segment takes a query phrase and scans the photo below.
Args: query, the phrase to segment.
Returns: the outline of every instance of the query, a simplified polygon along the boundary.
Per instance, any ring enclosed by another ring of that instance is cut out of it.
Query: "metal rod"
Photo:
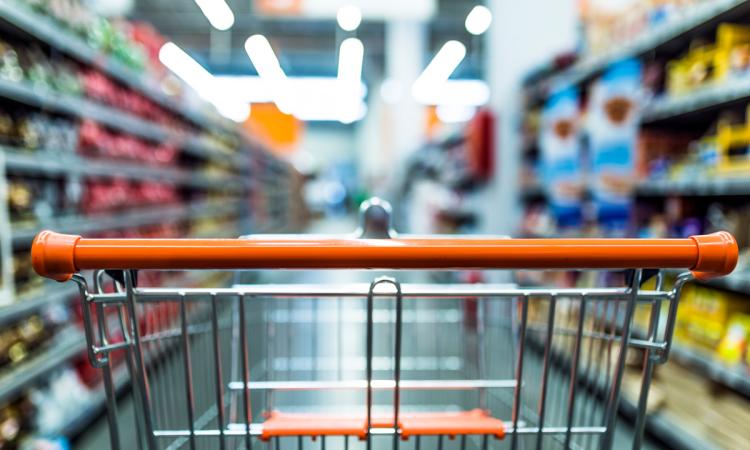
[[[130,323],[130,331],[132,335],[134,346],[134,355],[137,371],[137,381],[145,428],[147,445],[150,450],[156,450],[156,442],[153,435],[154,428],[151,413],[151,402],[149,390],[149,386],[140,336],[136,306],[136,296],[134,290],[133,272],[129,270],[124,270],[123,275],[127,297],[127,306],[129,311]]]
[[[373,351],[373,305],[374,301],[372,293],[374,285],[371,285],[370,292],[367,297],[367,305],[366,348],[366,378],[367,382],[366,399],[366,424],[367,428],[366,441],[366,446],[367,450],[371,450],[372,446],[370,429],[372,424],[372,404],[373,400],[372,385],[372,373],[373,369],[372,365]]]
[[[560,426],[558,427],[545,427],[541,429],[538,427],[519,427],[517,431],[519,435],[533,435],[538,434],[540,430],[546,435],[564,435],[567,431],[567,427]],[[155,430],[154,436],[161,439],[180,437],[189,437],[191,433],[187,430]],[[606,431],[606,427],[571,427],[571,434],[604,434]],[[245,434],[244,428],[244,424],[230,424],[225,432],[226,436],[241,436]],[[213,429],[208,429],[204,430],[195,430],[194,434],[196,438],[215,438],[219,436],[219,430]],[[372,428],[372,435],[391,435],[398,432],[393,428]],[[258,437],[262,436],[263,423],[253,423],[251,426],[251,434]],[[419,442],[420,435],[415,436]]]
[[[325,390],[363,390],[367,388],[367,380],[347,380],[339,382],[334,380],[330,381],[253,381],[246,384],[239,381],[229,382],[227,386],[229,390],[241,390],[245,389],[252,390],[306,391]],[[460,390],[470,390],[508,388],[514,388],[518,385],[516,379],[504,380],[491,380],[482,379],[478,380],[400,380],[399,385],[399,390],[426,390],[430,391],[441,390],[455,391]],[[396,385],[395,380],[375,379],[370,382],[373,390],[394,390]]]
[[[528,314],[528,298],[524,296],[522,300],[521,321],[519,332],[520,334],[518,342],[518,356],[516,368],[516,386],[514,392],[512,415],[513,425],[513,434],[511,438],[511,450],[517,450],[517,433],[518,425],[521,415],[520,411],[521,405],[521,394],[523,383],[523,375],[524,355],[526,334],[526,330]]]
[[[401,289],[397,280],[389,280],[388,282],[392,283],[396,289],[396,321],[394,359],[395,357],[394,380],[395,378],[394,401],[394,426],[397,430],[399,426],[400,398],[401,359],[402,343],[402,323],[403,307],[401,295]],[[400,444],[398,433],[394,434],[394,449],[398,450]]]
[[[620,397],[620,393],[624,369],[627,350],[630,337],[630,332],[634,310],[642,273],[642,269],[637,269],[633,271],[630,289],[630,294],[627,303],[620,345],[620,350],[614,373],[614,382],[611,389],[607,409],[607,433],[605,433],[602,445],[602,450],[608,450],[612,448],[614,441],[614,434]]]
[[[578,320],[578,333],[575,339],[573,354],[573,359],[571,367],[571,379],[569,387],[567,418],[567,427],[568,431],[565,437],[565,443],[564,448],[570,448],[571,436],[570,430],[572,426],[575,409],[576,391],[578,380],[578,368],[580,356],[583,327],[585,318],[586,296],[581,296],[580,309]]]
[[[119,450],[120,446],[119,430],[118,425],[116,395],[113,381],[111,361],[108,357],[102,369],[103,382],[105,391],[105,396],[107,407],[107,419],[109,431],[110,443],[111,450]],[[96,305],[97,314],[97,318],[99,322],[99,339],[101,343],[107,343],[106,324],[104,318],[104,309],[103,305]],[[84,303],[83,307],[87,308],[90,306]]]
[[[224,450],[226,447],[224,436],[225,412],[224,403],[223,380],[221,357],[221,348],[219,340],[218,316],[218,310],[217,306],[216,295],[211,295],[211,313],[212,333],[214,360],[217,416],[217,424],[221,433],[219,449]]]
[[[552,342],[554,327],[554,321],[556,300],[555,296],[551,296],[549,302],[549,307],[547,327],[547,333],[545,341],[541,384],[540,389],[539,410],[538,414],[539,420],[539,425],[537,439],[537,450],[542,450],[543,446],[543,437],[542,430],[544,426],[545,416],[545,406],[550,367],[550,359],[552,351]]]
[[[249,384],[249,361],[247,337],[247,331],[245,309],[245,298],[243,294],[238,297],[239,303],[239,319],[240,335],[242,358],[242,375],[243,385],[246,386]],[[251,399],[250,391],[247,389],[243,389],[243,400],[245,412],[245,442],[247,450],[252,450],[252,439],[250,433],[250,425],[252,420]]]
[[[647,416],[647,403],[650,387],[653,377],[655,362],[650,350],[644,350],[643,358],[642,385],[638,403],[638,411],[641,412],[637,415],[634,433],[633,450],[639,450],[642,444]],[[654,301],[647,333],[647,339],[651,340],[655,338],[656,330],[658,326],[659,318],[661,307],[661,301]],[[661,281],[661,279],[657,279],[657,286]]]
[[[485,357],[486,353],[485,336],[485,326],[484,322],[485,318],[485,314],[486,300],[482,300],[476,299],[477,303],[477,365],[478,377],[483,378],[486,374],[486,361]],[[479,407],[483,410],[487,410],[488,406],[487,391],[485,388],[480,388],[479,397]]]
[[[187,321],[186,306],[184,302],[180,302],[180,312],[182,336],[181,342],[183,354],[185,386],[186,391],[187,413],[189,432],[189,443],[192,450],[196,449],[195,442],[194,411],[194,405],[192,372],[189,337],[187,333]]]
[[[316,297],[333,299],[354,298],[361,298],[369,294],[369,283],[354,283],[337,285],[313,284],[270,284],[244,285],[233,288],[218,288],[214,289],[196,288],[186,288],[179,291],[187,298],[204,298],[214,293],[221,299],[227,299],[237,295],[258,297],[295,298],[305,298]],[[402,287],[402,299],[420,301],[427,299],[439,299],[452,300],[463,297],[503,297],[511,299],[520,295],[531,297],[549,296],[550,290],[541,288],[523,289],[514,288],[507,284],[455,284],[439,285],[404,283]],[[594,301],[604,301],[622,297],[628,294],[628,289],[621,288],[568,288],[554,289],[558,296],[575,296],[585,293]],[[141,302],[150,300],[161,301],[175,297],[175,289],[165,288],[138,288],[137,293]],[[648,290],[639,291],[639,300],[648,301],[657,298],[668,300],[670,296],[668,292]],[[122,294],[98,294],[92,297],[94,301],[118,302],[126,300]],[[373,297],[387,297],[392,294],[385,292],[373,292]]]

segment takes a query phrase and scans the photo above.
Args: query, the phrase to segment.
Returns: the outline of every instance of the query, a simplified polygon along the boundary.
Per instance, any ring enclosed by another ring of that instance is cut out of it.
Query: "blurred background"
[[[86,362],[76,286],[49,284],[34,274],[30,262],[30,242],[41,228],[96,237],[235,237],[252,233],[353,232],[360,202],[375,195],[392,203],[396,230],[419,234],[485,234],[524,237],[586,236],[682,237],[724,229],[734,233],[741,247],[741,264],[729,278],[691,283],[682,299],[671,361],[656,372],[646,425],[648,445],[658,449],[750,448],[750,274],[746,265],[750,227],[750,2],[735,0],[117,0],[1,0],[0,5],[0,199],[0,449],[96,448],[105,409],[100,374]],[[572,272],[518,273],[515,282],[536,286],[585,287],[596,281]],[[149,273],[142,282],[149,285],[176,284],[167,274]],[[200,287],[228,281],[194,276],[181,282]],[[622,420],[627,421],[637,398],[625,392]],[[116,388],[123,393],[130,389],[124,377]]]

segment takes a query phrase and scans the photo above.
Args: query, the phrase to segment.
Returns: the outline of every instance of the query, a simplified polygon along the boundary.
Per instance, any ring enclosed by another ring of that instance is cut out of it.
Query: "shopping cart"
[[[627,354],[643,354],[642,372],[637,377],[635,433],[627,434],[634,448],[641,447],[649,388],[655,366],[668,360],[680,291],[690,278],[726,275],[733,270],[739,253],[734,238],[725,232],[680,239],[549,239],[425,238],[396,236],[387,228],[387,205],[372,201],[360,237],[256,236],[235,240],[131,239],[90,239],[44,231],[37,236],[31,254],[37,273],[59,281],[73,280],[80,286],[89,360],[102,371],[112,448],[263,448],[400,448],[621,448],[623,433],[617,430],[618,412],[628,370]],[[399,277],[375,275],[369,283],[281,284],[236,283],[233,288],[154,288],[138,286],[138,270],[184,271],[193,270],[242,270],[259,269],[327,269],[347,269],[334,273],[343,280],[355,269],[391,269]],[[412,273],[406,269],[423,271],[477,269],[549,270],[554,269],[619,270],[626,275],[621,286],[586,289],[522,288],[509,284],[445,284],[404,282]],[[134,409],[117,401],[118,387],[131,378]],[[689,269],[668,282],[668,275],[651,269]],[[80,271],[93,270],[93,290]]]

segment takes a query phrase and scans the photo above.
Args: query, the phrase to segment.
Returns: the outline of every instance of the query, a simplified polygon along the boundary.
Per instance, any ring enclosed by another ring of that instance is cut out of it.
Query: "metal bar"
[[[34,244],[38,258],[34,259],[34,267],[39,274],[59,280],[66,280],[77,271],[104,267],[117,270],[266,269],[365,269],[376,267],[391,269],[572,269],[583,267],[594,269],[663,268],[686,268],[701,273],[721,275],[732,272],[738,258],[737,242],[731,234],[724,232],[679,239],[465,239],[457,238],[425,239],[404,237],[396,239],[340,239],[311,236],[243,239],[91,239],[45,231],[39,234]]]
[[[634,431],[633,450],[639,450],[642,444],[647,414],[647,403],[650,387],[652,381],[655,362],[651,352],[645,349],[643,357],[644,365],[642,375],[642,385],[638,403],[638,409],[639,413],[636,418],[636,422]],[[655,301],[652,305],[652,310],[647,333],[647,338],[650,340],[654,339],[659,320],[661,305],[661,301]],[[657,279],[657,284],[661,283],[661,279]]]
[[[578,379],[578,367],[579,363],[583,328],[585,318],[586,298],[587,297],[583,296],[580,303],[580,311],[578,321],[578,332],[574,344],[573,359],[571,367],[571,379],[569,387],[567,419],[567,430],[571,430],[575,409],[576,390]],[[565,443],[564,448],[570,448],[571,438],[571,433],[568,431],[565,437]]]
[[[300,390],[304,391],[313,390],[363,390],[367,388],[367,380],[347,380],[339,381],[334,380],[330,381],[253,381],[246,384],[237,380],[227,384],[229,390],[242,390],[243,386],[250,390],[276,390],[289,391]],[[486,380],[401,380],[398,387],[402,390],[475,390],[490,388],[513,388],[517,386],[517,380]],[[393,390],[395,386],[395,380],[371,380],[372,390]]]
[[[239,295],[283,298],[308,297],[334,298],[361,298],[369,294],[369,284],[363,283],[333,285],[317,284],[263,284],[241,285],[230,288],[207,289],[203,288],[190,288],[180,289],[179,293],[184,294],[186,298],[195,297],[208,297],[214,292],[221,298]],[[520,295],[535,297],[549,295],[551,289],[517,287],[512,284],[449,284],[437,286],[433,284],[403,283],[402,288],[402,299],[453,299],[463,297],[505,297],[512,298]],[[621,298],[629,293],[627,288],[573,288],[557,289],[553,291],[561,297],[570,296],[588,295],[594,300],[607,300],[613,298]],[[140,302],[156,297],[161,301],[170,296],[177,296],[177,291],[169,288],[149,288],[136,288]],[[645,290],[639,292],[639,297],[645,301],[654,298],[669,299],[669,293],[663,291]],[[103,295],[102,300],[115,303],[125,299],[115,294],[97,294],[94,301]],[[373,297],[387,297],[391,294],[386,291],[375,291]]]
[[[534,435],[540,432],[546,435],[564,435],[568,429],[567,427],[519,427],[516,432],[520,435]],[[154,437],[161,438],[190,437],[191,433],[187,430],[155,430]],[[604,434],[606,431],[606,427],[571,427],[571,434]],[[245,424],[230,424],[224,432],[225,436],[243,436],[245,433]],[[214,438],[220,436],[220,431],[216,429],[208,429],[204,430],[195,430],[194,435],[197,438]],[[374,435],[392,435],[398,431],[391,427],[389,428],[372,428],[370,432]],[[263,430],[263,423],[253,423],[251,426],[251,435],[257,437],[262,436]],[[418,434],[416,441],[419,442],[420,437]]]
[[[602,445],[602,450],[608,450],[612,448],[614,441],[614,434],[620,397],[620,393],[624,369],[627,350],[630,337],[630,332],[634,310],[642,273],[642,269],[637,269],[633,271],[630,289],[630,295],[628,299],[623,326],[619,353],[614,375],[614,381],[608,402],[606,427],[608,431],[605,433]]]
[[[545,407],[550,366],[550,359],[552,351],[552,342],[554,327],[554,323],[556,298],[553,294],[550,298],[547,327],[543,360],[542,376],[540,389],[539,410],[538,414],[539,420],[539,425],[537,439],[537,450],[542,450],[543,437],[542,430],[544,426],[545,416]]]
[[[486,373],[486,363],[485,326],[484,322],[485,318],[484,310],[486,306],[486,300],[482,300],[476,299],[477,305],[477,372],[478,372],[477,376],[480,378],[484,377]],[[487,390],[482,386],[479,393],[479,407],[484,410],[488,410]]]
[[[239,303],[239,319],[240,335],[242,358],[242,370],[243,386],[248,386],[249,382],[249,362],[245,308],[245,298],[243,294],[238,297]],[[247,389],[243,389],[243,401],[245,413],[245,442],[247,450],[252,450],[252,439],[250,433],[250,425],[252,420],[251,399],[250,391]]]
[[[392,283],[396,289],[396,321],[394,357],[395,361],[394,376],[395,385],[394,394],[394,427],[398,428],[399,424],[400,401],[401,358],[402,324],[403,307],[401,295],[401,289],[397,280],[387,280]],[[398,450],[400,439],[397,432],[394,436],[394,442],[393,446],[395,450]]]
[[[110,441],[110,448],[113,450],[119,450],[120,446],[117,407],[114,384],[113,382],[111,362],[108,357],[103,366],[102,373],[106,403],[106,411]],[[104,318],[104,309],[103,305],[96,305],[97,315],[99,330],[99,341],[103,343],[107,342],[106,324]],[[84,303],[83,307],[87,308],[90,306]]]
[[[521,393],[523,385],[523,375],[524,355],[526,334],[526,330],[528,315],[528,297],[523,297],[522,304],[520,329],[519,330],[520,335],[518,342],[518,356],[516,370],[516,380],[514,393],[512,414],[513,426],[513,434],[511,438],[511,450],[517,450],[517,435],[518,425],[521,415],[520,409],[521,407]]]
[[[184,368],[184,378],[186,392],[187,412],[188,425],[189,431],[188,435],[191,450],[196,450],[195,441],[196,431],[194,425],[194,418],[195,420],[193,389],[192,371],[189,336],[187,332],[187,323],[186,306],[184,302],[180,302],[180,312],[182,336],[182,345]]]
[[[225,417],[222,365],[221,362],[221,348],[219,340],[219,335],[218,320],[217,316],[218,312],[216,297],[214,294],[211,298],[211,316],[214,359],[216,398],[217,416],[217,424],[221,433],[219,449],[224,450],[226,447],[223,431],[224,431]]]
[[[366,380],[367,384],[366,389],[366,424],[367,428],[366,441],[366,449],[371,450],[372,446],[371,438],[372,418],[373,388],[372,390],[373,362],[373,307],[374,299],[373,292],[374,284],[371,284],[370,292],[367,297],[366,303],[367,313],[366,340]]]
[[[133,272],[129,270],[124,270],[123,275],[128,300],[127,305],[129,310],[130,326],[134,345],[133,349],[136,367],[138,389],[140,398],[140,403],[142,410],[146,436],[145,436],[147,445],[150,450],[156,450],[156,442],[153,435],[154,428],[151,413],[151,402],[147,375],[142,347],[138,322],[138,316],[136,310],[136,296],[133,290],[134,286]]]

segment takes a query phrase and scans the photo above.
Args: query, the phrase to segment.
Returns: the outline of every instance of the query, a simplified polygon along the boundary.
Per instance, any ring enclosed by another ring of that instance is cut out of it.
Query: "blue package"
[[[642,68],[640,62],[634,59],[627,59],[612,65],[594,85],[587,124],[591,162],[591,191],[598,222],[606,231],[622,232],[626,227],[631,213],[635,171],[635,150],[639,127],[639,107],[641,96],[641,80]]]
[[[577,227],[582,221],[581,193],[583,188],[580,157],[579,94],[576,88],[566,88],[551,94],[542,112],[540,135],[542,185],[548,197],[552,215],[560,228]]]

